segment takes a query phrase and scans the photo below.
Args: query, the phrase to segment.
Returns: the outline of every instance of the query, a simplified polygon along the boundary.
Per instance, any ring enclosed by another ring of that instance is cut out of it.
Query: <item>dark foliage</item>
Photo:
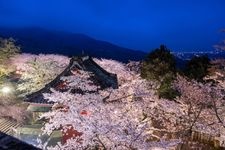
[[[191,60],[187,62],[184,72],[185,75],[191,79],[194,79],[198,81],[203,81],[203,79],[208,73],[208,69],[210,66],[210,58],[209,60],[208,56],[204,55],[202,56],[194,56]]]
[[[160,81],[164,79],[166,76],[167,78],[169,77],[173,78],[175,74],[176,63],[175,60],[174,56],[171,54],[169,49],[168,49],[163,45],[161,45],[160,48],[158,48],[151,52],[143,62],[141,68],[141,76],[146,79],[151,80],[153,79],[154,80]]]
[[[168,80],[164,80],[161,84],[158,90],[159,99],[160,98],[165,98],[171,100],[172,100],[181,94],[176,90],[173,88],[172,87],[172,81]]]
[[[176,64],[175,57],[171,54],[169,49],[168,49],[163,45],[161,45],[160,48],[156,49],[150,53],[147,57],[143,62],[141,66],[141,76],[146,79],[149,80],[154,80],[159,82],[160,84],[160,88],[158,89],[158,93],[159,97],[169,99],[174,99],[178,94],[178,92],[173,89],[171,85],[176,75]]]

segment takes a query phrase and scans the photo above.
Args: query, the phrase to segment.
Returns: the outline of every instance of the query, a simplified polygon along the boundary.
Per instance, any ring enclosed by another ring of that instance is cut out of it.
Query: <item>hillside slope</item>
[[[89,55],[100,58],[100,57],[113,59],[121,61],[126,62],[130,60],[139,60],[143,59],[146,54],[145,52],[132,50],[115,45],[108,42],[97,40],[83,34],[71,33],[64,32],[60,31],[52,31],[39,28],[0,28],[0,36],[5,38],[12,37],[17,40],[17,42],[22,48],[23,52],[30,53],[36,53],[34,54],[45,53],[47,54],[52,53],[56,53],[70,56],[77,55],[81,55],[84,51],[84,54]]]

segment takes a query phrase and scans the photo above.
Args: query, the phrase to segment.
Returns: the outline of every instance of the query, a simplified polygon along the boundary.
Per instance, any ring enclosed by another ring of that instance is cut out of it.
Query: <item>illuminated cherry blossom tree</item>
[[[50,101],[55,102],[53,111],[46,113],[41,116],[49,120],[43,129],[44,133],[51,134],[53,130],[60,129],[64,133],[72,128],[77,131],[72,138],[67,140],[65,144],[60,144],[54,148],[63,149],[73,149],[71,148],[80,149],[91,148],[96,147],[106,149],[131,149],[135,148],[142,149],[153,146],[151,142],[146,142],[151,135],[150,130],[150,119],[145,115],[154,103],[150,100],[155,97],[156,97],[154,91],[149,89],[150,83],[142,79],[136,74],[132,74],[132,72],[127,71],[125,67],[117,62],[110,60],[105,62],[101,62],[104,69],[108,70],[111,68],[117,69],[117,72],[120,79],[120,85],[119,89],[110,89],[100,90],[100,88],[92,83],[89,79],[92,74],[84,71],[74,72],[74,75],[60,78],[61,80],[67,82],[68,91],[64,92],[60,92],[52,88],[52,93],[48,94],[44,94],[44,97]],[[109,66],[111,65],[116,65],[113,67]],[[79,92],[71,92],[76,90]],[[125,75],[130,78],[125,78]],[[62,106],[64,107],[57,107]]]
[[[18,86],[18,90],[24,94],[27,95],[25,94],[31,93],[40,89],[46,84],[52,80],[65,69],[65,68],[69,63],[69,58],[65,56],[57,55],[52,55],[54,54],[48,55],[41,54],[39,55],[25,54],[21,54],[11,59],[11,61],[12,65],[16,67],[16,73],[21,76],[20,79]]]
[[[14,56],[20,52],[20,47],[15,45],[15,40],[11,38],[7,39],[4,39],[0,37],[0,79],[3,76],[8,75],[12,70],[11,66],[9,62],[9,58],[13,57]]]
[[[174,85],[179,91],[180,91],[181,95],[177,100],[179,102],[185,107],[184,112],[185,110],[184,119],[186,123],[186,127],[191,130],[193,129],[210,133],[214,135],[215,134],[219,134],[223,133],[219,130],[225,127],[224,124],[224,119],[225,111],[224,107],[225,103],[224,98],[224,94],[222,89],[220,86],[214,85],[211,83],[204,83],[197,82],[193,80],[189,81],[185,78],[179,75]]]
[[[169,101],[165,99],[159,99],[156,93],[157,83],[147,81],[141,78],[139,73],[128,69],[125,64],[112,60],[100,59],[94,59],[99,65],[109,72],[116,73],[119,79],[119,88],[115,89],[109,88],[105,89],[101,89],[100,85],[94,84],[92,80],[93,73],[80,70],[79,71],[73,70],[71,76],[60,77],[63,85],[51,90],[53,92],[44,94],[45,99],[54,102],[53,110],[42,115],[41,117],[47,120],[43,128],[43,134],[50,134],[55,130],[61,130],[63,134],[63,138],[62,142],[53,147],[47,147],[45,141],[39,145],[41,148],[52,149],[91,149],[95,148],[104,149],[132,149],[167,148],[179,144],[186,135],[186,131],[194,131],[205,132],[214,135],[218,134],[223,135],[224,121],[224,95],[221,87],[208,83],[201,83],[193,80],[189,80],[184,77],[178,75],[173,85],[181,94],[173,101]],[[174,133],[179,134],[174,141],[167,139]],[[65,90],[60,90],[61,87]]]

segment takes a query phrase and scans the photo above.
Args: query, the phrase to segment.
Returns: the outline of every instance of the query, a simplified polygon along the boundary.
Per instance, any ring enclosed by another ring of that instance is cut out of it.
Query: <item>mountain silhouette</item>
[[[7,38],[11,37],[15,39],[17,43],[21,48],[23,53],[32,53],[37,54],[41,53],[48,54],[52,53],[55,54],[60,54],[70,56],[85,54],[83,55],[89,55],[93,57],[113,59],[124,62],[131,60],[137,61],[143,59],[146,54],[145,52],[124,48],[108,42],[97,40],[88,36],[83,34],[71,33],[60,31],[56,31],[39,28],[28,27],[26,28],[0,28],[0,37]]]

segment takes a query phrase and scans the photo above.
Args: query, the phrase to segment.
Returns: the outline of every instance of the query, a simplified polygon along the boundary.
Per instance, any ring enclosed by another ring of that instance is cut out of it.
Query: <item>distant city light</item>
[[[7,86],[6,86],[2,88],[1,91],[2,93],[7,94],[11,92],[11,88]]]

